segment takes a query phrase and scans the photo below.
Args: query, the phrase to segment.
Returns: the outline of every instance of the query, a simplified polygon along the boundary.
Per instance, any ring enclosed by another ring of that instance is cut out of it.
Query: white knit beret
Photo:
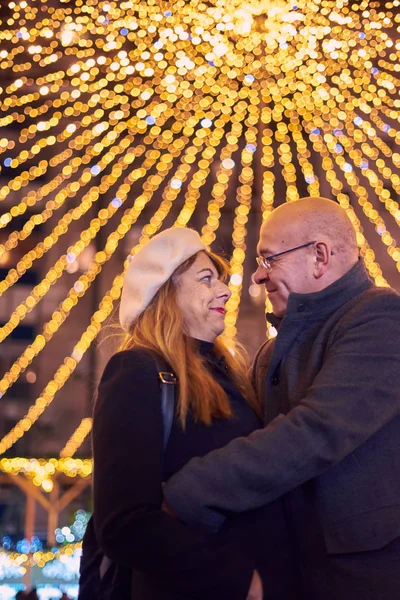
[[[134,322],[146,308],[164,283],[168,280],[177,268],[197,252],[208,250],[195,230],[184,228],[169,228],[154,236],[132,259],[126,271],[122,291],[119,313],[120,325],[128,332]]]

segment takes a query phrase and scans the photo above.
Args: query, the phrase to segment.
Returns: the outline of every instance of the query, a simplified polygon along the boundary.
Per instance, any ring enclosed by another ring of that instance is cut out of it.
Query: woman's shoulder
[[[117,352],[111,356],[110,361],[125,363],[126,362],[144,362],[152,360],[154,361],[154,353],[148,349],[143,347],[134,347],[129,349],[123,350]]]
[[[136,348],[115,353],[107,363],[98,386],[97,395],[93,413],[94,423],[94,443],[97,443],[97,447],[103,443],[102,438],[107,433],[112,437],[123,435],[139,435],[138,431],[142,426],[149,432],[153,423],[156,432],[161,428],[160,382],[156,365],[152,353],[148,350]],[[122,446],[129,441],[121,441]]]
[[[120,375],[136,373],[146,377],[151,376],[157,377],[157,370],[155,366],[155,356],[149,349],[136,347],[134,348],[117,352],[110,358],[104,370],[102,380],[108,379],[111,375],[112,377]]]

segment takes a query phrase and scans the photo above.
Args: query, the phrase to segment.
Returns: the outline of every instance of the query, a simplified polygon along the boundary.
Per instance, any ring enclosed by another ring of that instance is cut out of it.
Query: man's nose
[[[261,284],[268,280],[269,277],[268,270],[261,266],[258,266],[257,270],[255,272],[252,276],[252,280],[257,284]]]

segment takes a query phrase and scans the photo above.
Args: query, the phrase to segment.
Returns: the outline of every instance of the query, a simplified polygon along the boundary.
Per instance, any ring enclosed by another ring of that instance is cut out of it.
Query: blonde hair
[[[195,261],[199,253],[197,253],[180,266],[173,275],[160,289],[149,305],[133,325],[119,349],[124,350],[138,347],[147,349],[163,357],[178,378],[179,388],[177,414],[181,424],[184,429],[189,408],[193,412],[195,420],[209,425],[214,418],[222,417],[227,418],[232,417],[232,410],[226,393],[206,367],[206,359],[200,355],[196,341],[187,335],[183,316],[176,299],[176,286],[172,278],[186,271]],[[213,354],[218,358],[224,357],[228,372],[234,383],[257,414],[261,415],[261,407],[255,396],[249,380],[247,364],[244,351],[240,344],[235,345],[235,354],[230,352],[221,334],[214,343]],[[220,279],[226,278],[228,271],[228,264],[219,256],[206,252],[207,255],[216,267]]]

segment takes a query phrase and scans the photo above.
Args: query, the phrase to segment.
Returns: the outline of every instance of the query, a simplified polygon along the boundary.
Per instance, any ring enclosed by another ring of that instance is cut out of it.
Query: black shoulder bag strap
[[[163,447],[165,451],[169,438],[171,430],[175,409],[175,389],[177,380],[175,375],[171,371],[169,365],[160,357],[155,355],[154,357],[158,371],[158,375],[161,382],[161,406],[163,421],[163,428],[164,432],[163,441]]]
[[[163,449],[165,451],[170,435],[175,409],[175,394],[177,379],[164,359],[157,355],[154,355],[154,358],[158,372],[158,375],[161,382],[161,407],[163,422]],[[113,563],[108,557],[103,556],[100,566],[100,579],[103,579]]]

